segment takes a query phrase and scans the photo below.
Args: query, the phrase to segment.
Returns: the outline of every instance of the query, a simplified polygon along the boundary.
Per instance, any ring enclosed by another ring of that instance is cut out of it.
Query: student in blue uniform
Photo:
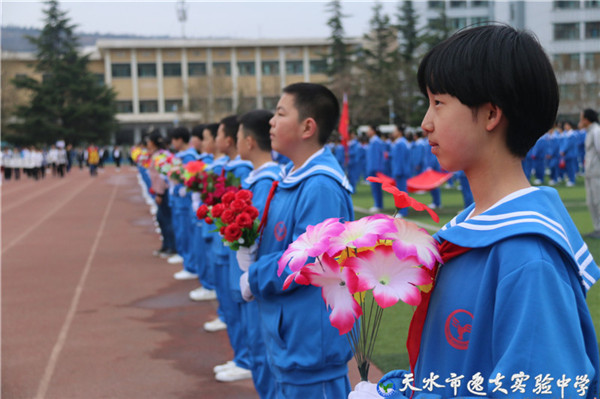
[[[189,210],[191,206],[191,193],[188,192],[183,184],[176,184],[171,191],[173,194],[171,198],[173,217],[173,225],[178,253],[181,259],[169,258],[169,263],[183,263],[183,269],[174,274],[174,278],[178,280],[196,279],[197,275],[190,256],[190,244],[192,225],[189,216]],[[177,127],[170,133],[171,145],[175,152],[175,156],[181,160],[183,165],[198,158],[198,154],[195,149],[189,145],[190,133],[188,129],[184,127]]]
[[[577,136],[573,129],[573,125],[567,121],[563,123],[563,131],[560,149],[560,154],[565,164],[565,172],[567,177],[566,182],[566,187],[571,187],[575,185],[577,171],[578,167],[577,160]]]
[[[486,397],[526,398],[543,396],[572,398],[583,397],[590,399],[598,396],[600,363],[596,334],[585,299],[587,291],[600,275],[599,270],[556,191],[548,187],[532,187],[522,171],[521,160],[537,139],[553,124],[558,106],[558,87],[551,64],[539,43],[531,34],[503,25],[488,25],[460,31],[434,48],[423,58],[418,73],[419,86],[430,102],[422,126],[442,167],[450,171],[463,170],[470,182],[475,202],[437,233],[444,265],[439,267],[431,295],[424,297],[411,322],[408,345],[413,371],[393,371],[384,376],[379,387],[382,392],[388,387],[389,398],[409,397],[413,390],[400,391],[408,383],[421,390],[414,392],[413,398]],[[425,383],[433,379],[437,385]],[[557,353],[557,348],[568,348]]]
[[[366,152],[366,176],[376,176],[378,172],[383,173],[385,172],[385,160],[384,153],[386,150],[386,145],[380,137],[381,134],[375,125],[370,125],[366,133],[369,140]],[[383,210],[383,193],[381,185],[382,184],[370,182],[371,190],[374,203],[374,206],[369,209],[372,214]]]
[[[391,164],[392,176],[396,183],[397,188],[402,191],[407,192],[407,180],[410,176],[411,170],[410,154],[409,149],[409,144],[404,135],[404,127],[397,124],[393,135],[394,141],[391,150]],[[408,208],[403,208],[398,211],[401,216],[408,216]]]
[[[282,167],[271,159],[270,127],[269,122],[273,115],[269,110],[254,110],[243,115],[240,119],[240,127],[238,131],[237,146],[238,152],[241,158],[251,162],[254,168],[241,184],[243,189],[250,190],[253,194],[252,203],[259,211],[259,221],[262,217],[265,204],[273,181],[278,180]],[[246,332],[250,355],[250,363],[254,385],[260,397],[266,399],[275,397],[275,388],[274,379],[267,362],[265,344],[261,334],[258,303],[254,300],[241,305],[242,323]],[[241,295],[239,282],[243,273],[247,272],[252,258],[255,254],[257,243],[250,248],[240,247],[236,254],[239,267],[236,274],[233,266],[230,272],[232,289],[237,289],[237,295]]]
[[[350,139],[348,145],[348,156],[347,175],[354,192],[356,190],[356,186],[361,176],[361,172],[364,167],[364,164],[361,160],[361,153],[362,149],[361,145],[358,140],[354,131],[350,131]]]
[[[290,158],[292,162],[286,166],[281,181],[271,189],[268,209],[263,216],[266,221],[256,260],[249,267],[247,285],[243,279],[240,284],[245,298],[255,297],[259,308],[261,327],[266,346],[268,363],[275,382],[275,398],[290,399],[346,398],[350,390],[347,363],[352,356],[347,338],[331,326],[320,288],[294,284],[283,292],[283,283],[291,271],[287,268],[281,276],[277,275],[278,261],[288,246],[311,225],[315,225],[328,218],[338,217],[342,220],[354,220],[350,185],[334,156],[324,146],[339,120],[339,104],[334,94],[323,86],[310,83],[295,83],[284,88],[271,123],[271,141],[273,149]]]

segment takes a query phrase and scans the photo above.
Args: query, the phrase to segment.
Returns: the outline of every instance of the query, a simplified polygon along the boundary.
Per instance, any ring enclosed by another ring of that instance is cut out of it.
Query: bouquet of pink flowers
[[[395,304],[400,300],[415,307],[421,302],[421,290],[426,292],[430,289],[432,281],[427,269],[431,270],[441,260],[436,240],[423,229],[405,219],[379,214],[348,222],[341,222],[336,217],[310,227],[291,244],[278,262],[278,274],[281,275],[287,266],[291,272],[284,282],[284,290],[294,283],[321,287],[325,304],[331,311],[330,317],[331,324],[348,337],[363,381],[367,381],[371,355],[381,320],[383,309]],[[416,209],[428,209],[437,218],[433,211],[409,197],[404,192],[394,192],[397,206],[402,201]],[[366,301],[366,292],[371,292],[372,300]],[[308,263],[309,258],[315,260]]]
[[[258,230],[259,224],[258,216],[259,212],[257,208],[252,205],[252,192],[248,190],[242,190],[235,192],[229,191],[222,196],[220,203],[211,206],[203,205],[198,209],[197,216],[204,219],[208,223],[215,223],[216,227],[222,236],[223,242],[233,250],[238,250],[240,246],[251,247],[255,242],[259,234]]]

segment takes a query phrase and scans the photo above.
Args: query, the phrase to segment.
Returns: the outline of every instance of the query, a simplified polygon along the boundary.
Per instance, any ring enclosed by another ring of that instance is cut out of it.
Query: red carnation
[[[237,224],[242,228],[248,228],[252,226],[253,224],[253,219],[247,213],[243,212],[236,217],[235,222]]]
[[[211,213],[214,218],[220,218],[223,212],[226,208],[225,207],[222,203],[221,203],[214,205],[212,208]]]
[[[244,211],[246,213],[250,216],[252,220],[256,219],[258,217],[259,213],[258,209],[256,207],[252,206],[248,206]]]
[[[220,234],[223,235],[225,234],[225,230],[227,226],[222,226],[219,230]]]
[[[221,200],[223,204],[228,205],[235,199],[235,195],[234,193],[230,191],[231,192],[227,192],[222,196]]]
[[[197,211],[196,215],[199,220],[204,219],[207,215],[209,210],[207,205],[203,204],[197,210]]]
[[[235,219],[236,215],[231,209],[225,209],[221,215],[221,219],[223,223],[228,224],[233,223]]]
[[[213,224],[213,219],[209,217],[205,217],[204,220],[207,224]]]
[[[242,212],[246,207],[247,206],[245,201],[239,199],[235,199],[235,200],[231,202],[229,206],[230,206],[231,210],[238,213]]]
[[[242,233],[240,226],[234,223],[233,223],[225,227],[224,236],[225,240],[230,241],[228,242],[233,242],[237,240],[241,237]]]
[[[236,200],[241,200],[247,202],[251,201],[251,200],[253,196],[252,192],[248,190],[239,190],[235,195]]]

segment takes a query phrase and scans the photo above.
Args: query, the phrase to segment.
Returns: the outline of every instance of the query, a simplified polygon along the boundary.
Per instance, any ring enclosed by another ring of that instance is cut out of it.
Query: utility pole
[[[182,34],[182,38],[186,38],[185,31],[185,23],[187,19],[187,5],[185,4],[185,0],[178,0],[177,3],[177,17],[179,21],[181,24]]]

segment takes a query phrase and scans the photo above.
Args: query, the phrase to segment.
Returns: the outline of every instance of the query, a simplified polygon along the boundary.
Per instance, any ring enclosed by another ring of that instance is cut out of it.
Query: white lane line
[[[43,399],[47,391],[60,354],[65,344],[68,332],[72,323],[85,283],[101,237],[103,233],[119,185],[115,183],[111,196],[107,205],[86,263],[76,289],[69,309],[65,320],[60,331],[56,344],[54,346],[50,357],[36,394],[35,399]]]
[[[13,204],[2,208],[2,213],[6,212],[27,202],[44,194],[49,191],[62,186],[71,182],[67,179],[63,180],[63,181],[53,185],[40,190],[39,189],[30,195],[23,198],[20,198],[18,202],[14,203]],[[31,187],[34,189],[36,187]]]
[[[52,216],[72,199],[89,186],[93,181],[89,181],[82,186],[66,198],[54,208],[48,212],[47,212],[45,216],[39,219],[38,222],[32,225],[20,235],[11,241],[7,246],[2,248],[2,254],[4,254],[30,233],[36,229],[49,218]]]

